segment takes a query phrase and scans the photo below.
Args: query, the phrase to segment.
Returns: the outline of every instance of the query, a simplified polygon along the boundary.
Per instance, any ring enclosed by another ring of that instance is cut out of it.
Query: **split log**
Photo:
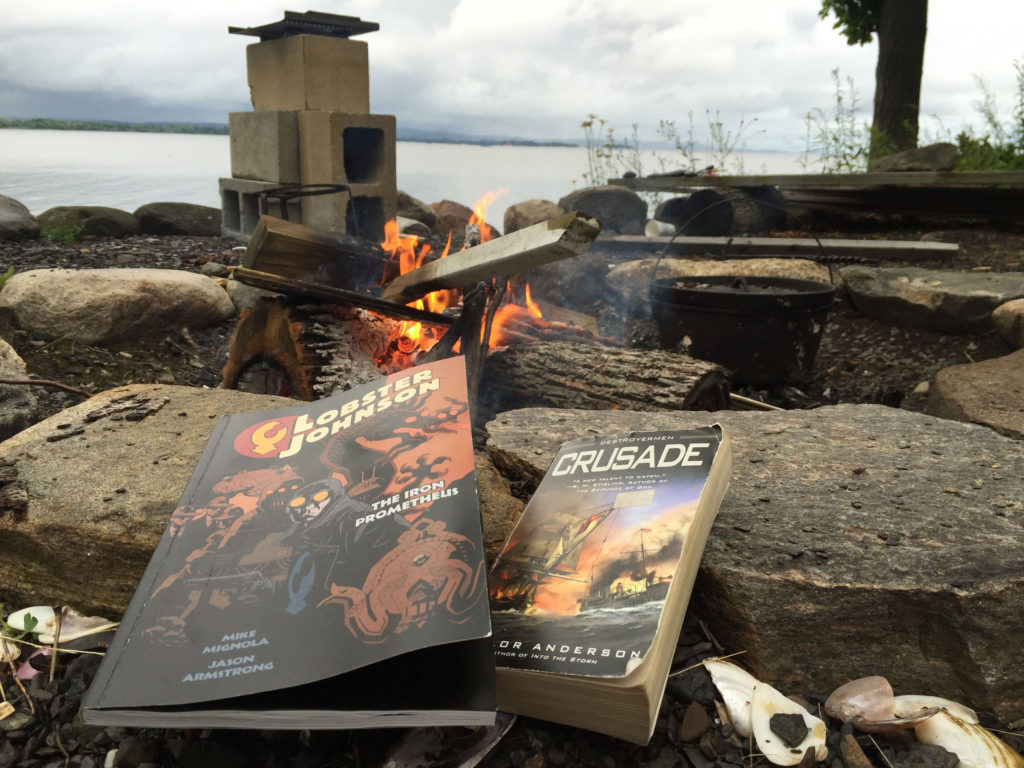
[[[538,266],[580,254],[587,250],[601,231],[599,220],[580,212],[571,212],[431,262],[394,279],[384,287],[380,295],[383,299],[404,303],[414,301],[433,291],[445,288],[464,288],[479,282],[526,272]]]
[[[396,354],[394,347],[400,322],[365,310],[337,305],[295,304],[281,297],[262,299],[242,314],[231,339],[227,362],[222,373],[222,388],[295,397],[304,400],[315,400],[378,378],[385,372],[378,362]],[[414,364],[410,360],[403,367]]]
[[[241,264],[245,268],[286,278],[355,291],[364,292],[397,275],[398,265],[376,245],[342,233],[330,232],[263,214],[251,235]]]
[[[523,407],[550,407],[595,410],[616,409],[639,410],[719,410],[729,407],[729,390],[724,370],[718,365],[679,354],[664,351],[616,348],[569,342],[540,342],[513,346],[488,356],[480,393],[491,413]]]

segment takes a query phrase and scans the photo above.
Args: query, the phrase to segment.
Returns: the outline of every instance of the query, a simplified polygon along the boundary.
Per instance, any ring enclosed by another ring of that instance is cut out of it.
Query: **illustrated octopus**
[[[355,637],[365,642],[381,642],[414,626],[421,627],[435,614],[445,614],[449,620],[458,623],[468,618],[468,612],[482,595],[477,589],[484,577],[484,565],[480,556],[473,557],[472,544],[465,537],[447,531],[444,522],[422,518],[399,536],[395,548],[382,557],[369,571],[362,588],[333,584],[329,596],[318,605],[339,604],[344,607],[346,626]]]

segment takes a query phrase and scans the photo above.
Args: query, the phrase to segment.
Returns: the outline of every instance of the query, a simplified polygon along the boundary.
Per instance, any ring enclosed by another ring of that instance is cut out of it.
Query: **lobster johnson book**
[[[692,587],[708,533],[728,483],[731,466],[729,439],[718,425],[691,431],[666,431],[597,436],[565,443],[559,450],[491,571],[490,588],[499,709],[593,730],[645,745],[651,737]]]
[[[129,726],[336,729],[364,727],[492,724],[495,716],[494,665],[482,539],[463,358],[457,357],[400,372],[332,397],[278,410],[225,416],[218,423],[130,603],[116,635],[82,704],[86,723]]]

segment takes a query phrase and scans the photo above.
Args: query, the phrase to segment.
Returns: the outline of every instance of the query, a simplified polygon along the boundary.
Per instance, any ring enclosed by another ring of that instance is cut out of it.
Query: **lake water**
[[[0,193],[21,201],[34,215],[57,205],[104,205],[131,211],[146,203],[162,201],[188,202],[219,207],[218,178],[230,176],[229,137],[212,135],[0,129]],[[397,142],[397,187],[427,204],[447,198],[470,206],[486,194],[504,190],[491,206],[488,217],[499,223],[507,206],[533,197],[556,201],[576,188],[586,186],[587,154],[583,147],[490,146]],[[747,173],[802,173],[797,153],[746,153],[732,160],[741,160]],[[645,167],[652,172],[660,170],[652,152],[643,152]],[[671,168],[679,166],[678,155],[666,151],[660,154]]]

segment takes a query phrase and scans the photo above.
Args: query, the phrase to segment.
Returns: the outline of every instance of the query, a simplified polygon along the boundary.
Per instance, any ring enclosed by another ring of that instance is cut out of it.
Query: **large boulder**
[[[581,211],[597,218],[601,222],[603,234],[643,235],[647,216],[647,206],[641,197],[631,190],[613,185],[604,185],[575,190],[558,201],[558,206],[565,211]]]
[[[19,201],[0,194],[0,240],[17,240],[34,238],[38,236],[40,227],[36,219],[31,214],[28,208]]]
[[[82,612],[117,617],[123,612],[220,415],[292,405],[291,399],[226,390],[157,385],[132,385],[99,394],[25,430],[0,445],[0,538],[3,542],[3,555],[0,559],[0,602],[7,605],[67,604]]]
[[[938,417],[984,425],[1006,436],[1024,440],[1024,349],[1009,355],[980,362],[952,366],[939,371],[929,385],[926,412]]]
[[[827,693],[850,678],[885,675],[897,691],[943,695],[1010,723],[1024,716],[1024,666],[1020,662],[1020,638],[1024,628],[1024,502],[1019,494],[1024,461],[1021,443],[984,428],[872,404],[777,412],[656,413],[527,409],[503,413],[487,424],[489,455],[508,478],[535,487],[561,442],[588,434],[690,428],[718,421],[732,437],[732,479],[707,543],[691,607],[727,651],[743,652],[743,660],[757,676],[784,689]]]
[[[201,327],[218,323],[233,315],[234,305],[224,289],[210,277],[181,270],[138,268],[112,269],[87,270],[42,269],[16,274],[7,281],[0,296],[0,307],[12,314],[17,329],[66,338],[88,344],[101,344],[164,333],[168,328]]]
[[[958,156],[958,150],[955,144],[947,142],[941,142],[888,155],[872,162],[869,171],[874,172],[897,172],[950,171],[954,169]]]
[[[219,236],[221,232],[221,209],[212,207],[188,203],[174,202],[156,202],[141,206],[133,214],[139,221],[141,232],[145,234],[163,235]]]
[[[999,305],[1016,298],[1024,297],[1024,273],[960,272],[912,267],[874,268],[857,265],[840,269],[843,284],[855,307],[869,317],[891,325],[916,327],[932,330],[958,333],[984,331],[992,328],[992,313]]]
[[[40,235],[48,239],[61,242],[76,242],[88,237],[110,237],[119,238],[141,233],[138,219],[131,213],[115,208],[99,206],[58,206],[45,211],[38,216]]]
[[[531,199],[509,206],[504,213],[503,227],[506,234],[549,220],[567,212],[558,205],[551,201],[540,199]]]

